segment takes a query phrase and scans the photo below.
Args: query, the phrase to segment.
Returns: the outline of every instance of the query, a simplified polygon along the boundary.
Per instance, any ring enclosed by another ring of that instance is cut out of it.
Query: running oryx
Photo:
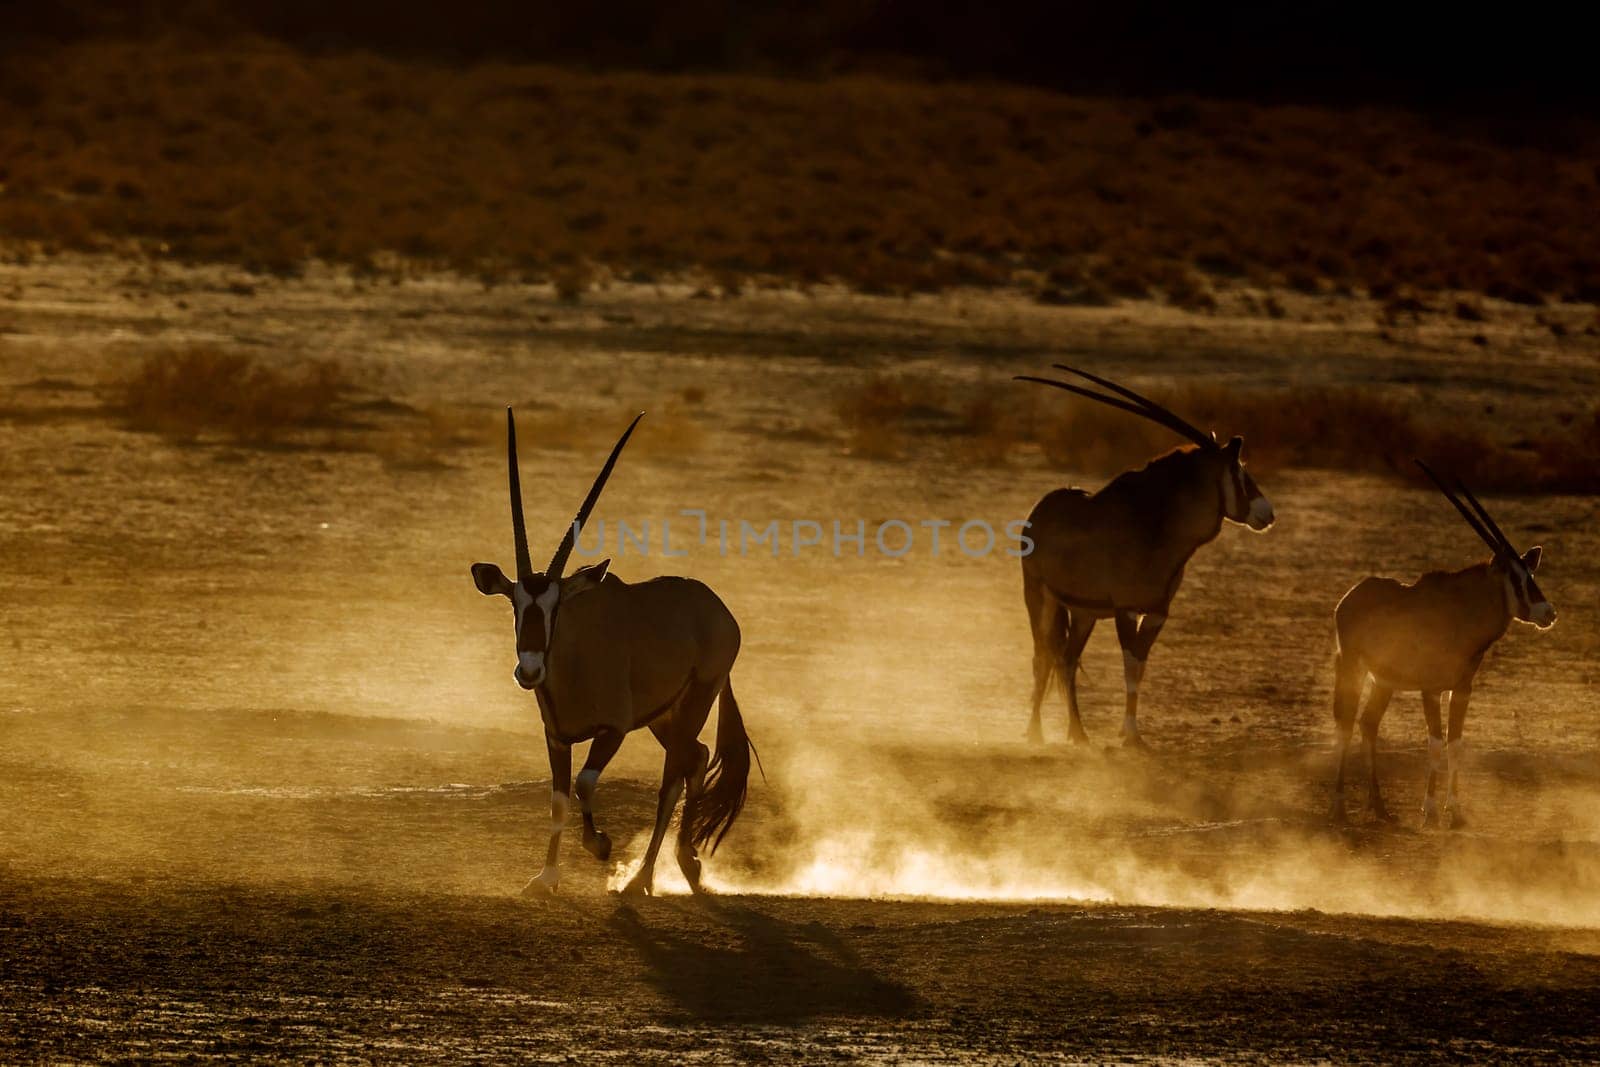
[[[699,892],[701,869],[697,848],[708,843],[713,853],[745,804],[751,749],[728,676],[740,648],[740,630],[730,611],[708,587],[692,579],[666,576],[631,585],[608,573],[609,558],[562,576],[567,559],[641,413],[620,437],[543,573],[531,566],[521,498],[514,418],[508,408],[509,483],[517,575],[513,582],[495,564],[475,563],[470,570],[480,593],[508,597],[514,609],[517,684],[535,692],[543,721],[552,775],[551,830],[544,867],[525,887],[524,894],[554,891],[559,881],[558,850],[569,809],[572,744],[593,740],[576,784],[585,848],[603,862],[610,856],[611,842],[594,824],[592,803],[599,776],[631,730],[648,726],[666,751],[654,830],[642,864],[623,892],[650,894],[656,857],[679,797],[687,792],[675,856],[692,889]],[[720,695],[715,758],[698,739],[712,703]]]
[[[1539,546],[1519,554],[1480,502],[1458,478],[1454,491],[1419,459],[1418,464],[1492,550],[1492,559],[1459,570],[1428,572],[1408,586],[1390,578],[1366,577],[1346,593],[1336,608],[1337,652],[1334,703],[1337,737],[1337,769],[1330,815],[1343,822],[1345,764],[1362,687],[1369,675],[1374,681],[1360,720],[1369,771],[1368,806],[1378,819],[1390,819],[1380,794],[1376,763],[1376,743],[1381,719],[1395,690],[1420,690],[1428,732],[1428,765],[1423,806],[1424,826],[1440,822],[1435,793],[1439,775],[1446,775],[1446,826],[1464,826],[1459,794],[1463,727],[1475,675],[1488,649],[1505,633],[1513,619],[1545,629],[1554,624],[1557,613],[1533,579],[1543,552]],[[1448,735],[1441,729],[1441,696],[1448,690]]]
[[[1217,536],[1224,518],[1262,532],[1272,525],[1275,513],[1242,462],[1242,439],[1236,436],[1224,445],[1165,408],[1123,386],[1067,365],[1055,366],[1111,391],[1115,396],[1057,380],[1023,375],[1016,379],[1055,387],[1155,421],[1194,442],[1119,475],[1096,494],[1075,488],[1058,489],[1041,498],[1029,516],[1033,551],[1022,559],[1023,589],[1034,641],[1032,711],[1027,737],[1042,741],[1040,706],[1053,672],[1064,685],[1069,715],[1069,735],[1075,743],[1087,742],[1077,703],[1076,674],[1081,654],[1098,620],[1112,616],[1123,652],[1126,694],[1123,744],[1145,748],[1137,727],[1137,695],[1149,652],[1164,623],[1191,555]]]

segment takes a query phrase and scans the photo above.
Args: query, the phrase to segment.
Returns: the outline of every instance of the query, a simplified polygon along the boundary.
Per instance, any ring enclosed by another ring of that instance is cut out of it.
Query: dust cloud
[[[1420,813],[1407,810],[1394,825],[1365,824],[1357,813],[1350,828],[1336,829],[1284,799],[1239,799],[1239,787],[1186,758],[1134,756],[1115,749],[1040,755],[902,749],[874,759],[858,745],[790,747],[769,770],[778,817],[745,827],[707,867],[706,887],[719,893],[834,898],[1107,904],[1262,911],[1313,911],[1390,917],[1462,919],[1590,928],[1600,925],[1600,855],[1576,813],[1596,810],[1600,791],[1557,785],[1514,797],[1493,786],[1475,805],[1534,802],[1573,821],[1576,842],[1516,840],[1477,832],[1419,830]],[[634,872],[648,835],[639,835],[607,883],[618,890]],[[656,892],[687,892],[667,848],[657,868]],[[1329,757],[1321,753],[1296,763],[1320,774]],[[1264,777],[1288,794],[1281,768],[1263,767]]]
[[[1468,826],[1450,831],[1421,828],[1424,739],[1414,693],[1396,699],[1379,752],[1380,776],[1394,823],[1375,823],[1363,809],[1365,760],[1351,757],[1347,826],[1335,827],[1327,817],[1333,767],[1332,726],[1325,688],[1304,694],[1304,717],[1273,707],[1251,708],[1232,736],[1184,737],[1176,693],[1204,708],[1217,706],[1230,650],[1211,646],[1219,667],[1157,651],[1150,674],[1162,695],[1145,716],[1164,740],[1148,755],[1121,748],[1113,734],[1122,703],[1115,640],[1107,633],[1094,639],[1080,690],[1093,744],[1077,747],[1058,739],[1064,708],[1058,692],[1046,697],[1046,725],[1058,732],[1042,747],[1023,742],[1027,685],[1026,646],[1008,647],[1012,591],[977,568],[959,585],[968,614],[938,613],[946,588],[896,591],[920,625],[912,642],[864,608],[854,622],[831,618],[833,642],[798,669],[838,700],[829,714],[775,686],[744,699],[748,722],[765,760],[767,781],[752,777],[752,808],[706,869],[706,886],[714,892],[789,897],[1106,904],[1471,920],[1581,928],[1600,926],[1600,786],[1591,755],[1471,745],[1464,787]],[[626,849],[607,882],[616,891],[632,876],[649,836],[645,831]],[[687,892],[668,843],[656,871],[656,892]],[[1581,720],[1581,707],[1538,708],[1540,718]],[[1489,706],[1523,698],[1515,687],[1495,682]],[[1507,728],[1491,710],[1479,733]]]

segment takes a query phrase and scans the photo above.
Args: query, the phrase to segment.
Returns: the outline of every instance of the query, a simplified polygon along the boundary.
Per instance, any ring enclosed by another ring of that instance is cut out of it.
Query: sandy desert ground
[[[1530,310],[1496,306],[1490,322],[1379,326],[1367,301],[1286,297],[1284,319],[1150,307],[1060,308],[989,292],[885,300],[820,290],[692,300],[694,285],[612,286],[568,305],[546,289],[432,277],[373,283],[328,270],[280,281],[220,269],[64,257],[0,270],[0,1060],[175,1057],[370,1061],[975,1059],[1557,1060],[1600,1057],[1600,503],[1589,497],[1492,497],[1488,502],[1514,540],[1546,547],[1540,582],[1562,614],[1549,633],[1515,626],[1488,659],[1472,704],[1471,826],[1448,834],[1418,829],[1424,731],[1415,696],[1398,697],[1384,726],[1384,772],[1399,825],[1327,826],[1333,603],[1357,577],[1469,563],[1480,548],[1440,497],[1381,478],[1299,468],[1259,474],[1281,520],[1262,537],[1231,527],[1195,558],[1141,695],[1149,757],[1117,748],[1122,666],[1109,626],[1090,643],[1083,686],[1090,747],[1066,745],[1063,707],[1053,700],[1043,748],[1024,742],[1029,652],[1015,559],[957,554],[728,553],[678,540],[701,507],[713,521],[1019,520],[1046,489],[1098,476],[1051,470],[1034,451],[983,459],[933,411],[889,458],[853,454],[840,400],[886,374],[950,401],[1068,353],[1133,383],[1351,384],[1515,426],[1600,387],[1600,349],[1580,329],[1557,335]],[[517,404],[535,557],[572,513],[607,445],[634,409],[650,410],[597,514],[672,525],[683,559],[608,547],[623,577],[689,571],[717,588],[743,625],[739,698],[765,767],[744,818],[707,867],[714,897],[688,898],[663,863],[658,898],[626,902],[606,892],[642,847],[660,760],[652,739],[632,737],[600,785],[600,819],[620,847],[600,866],[568,836],[562,893],[547,902],[517,897],[542,852],[547,779],[534,705],[512,682],[509,614],[471,590],[468,564],[509,558],[500,409]],[[108,390],[153,350],[220,344],[270,364],[336,358],[360,384],[351,421],[263,447],[129,431]]]

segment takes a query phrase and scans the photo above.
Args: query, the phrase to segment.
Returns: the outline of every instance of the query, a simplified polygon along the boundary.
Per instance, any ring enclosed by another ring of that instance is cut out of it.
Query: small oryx
[[[508,408],[509,481],[517,576],[513,582],[495,564],[475,563],[470,571],[481,594],[506,596],[513,605],[518,685],[535,692],[543,721],[552,775],[551,830],[544,868],[524,889],[525,894],[554,891],[559,881],[558,848],[570,807],[572,744],[593,740],[576,784],[585,848],[603,862],[610,856],[610,839],[593,824],[593,800],[598,778],[630,731],[648,726],[666,751],[653,833],[642,864],[623,892],[650,894],[658,851],[680,795],[687,793],[675,856],[692,889],[700,891],[701,865],[697,849],[709,842],[713,853],[744,805],[752,751],[728,675],[740,648],[740,630],[730,611],[706,585],[691,579],[666,576],[631,585],[608,573],[609,558],[563,577],[565,563],[641,413],[620,437],[544,573],[531,566],[521,498],[514,419]],[[715,758],[698,739],[713,701],[720,696]]]
[[[1095,494],[1071,487],[1047,493],[1032,509],[1028,531],[1036,547],[1022,560],[1023,590],[1034,640],[1032,713],[1027,732],[1030,741],[1042,741],[1040,706],[1052,673],[1064,684],[1069,714],[1069,735],[1075,743],[1087,742],[1077,703],[1076,674],[1081,654],[1098,620],[1112,616],[1123,652],[1126,694],[1123,744],[1144,748],[1137,726],[1137,695],[1149,653],[1164,623],[1191,555],[1218,535],[1224,519],[1260,532],[1273,525],[1274,511],[1241,461],[1242,438],[1235,436],[1224,446],[1165,408],[1121,385],[1060,363],[1055,367],[1113,391],[1117,397],[1052,379],[1019,375],[1017,379],[1055,387],[1155,421],[1194,442],[1118,476]]]
[[[1464,826],[1459,793],[1463,727],[1475,675],[1488,649],[1506,632],[1513,619],[1545,629],[1554,624],[1557,613],[1533,579],[1543,552],[1537,545],[1520,555],[1471,491],[1457,479],[1454,492],[1419,459],[1420,466],[1494,553],[1490,560],[1457,571],[1429,571],[1409,586],[1391,578],[1367,577],[1350,589],[1336,607],[1337,654],[1333,709],[1337,728],[1337,769],[1330,812],[1334,822],[1344,821],[1344,773],[1356,711],[1367,676],[1374,681],[1360,720],[1369,769],[1368,806],[1376,818],[1391,819],[1380,794],[1376,763],[1376,744],[1381,719],[1395,690],[1420,691],[1428,732],[1428,765],[1423,808],[1425,826],[1439,822],[1435,791],[1439,775],[1446,775],[1446,826]],[[1448,691],[1448,735],[1441,729],[1441,695]]]

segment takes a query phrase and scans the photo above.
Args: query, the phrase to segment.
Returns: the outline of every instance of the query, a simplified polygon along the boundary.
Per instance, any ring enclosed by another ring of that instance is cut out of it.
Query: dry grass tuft
[[[212,433],[246,443],[271,443],[294,431],[336,428],[343,424],[341,402],[354,385],[337,362],[307,360],[286,368],[263,365],[249,355],[211,347],[195,347],[159,351],[147,355],[133,374],[113,387],[113,402],[133,429],[189,439]]]

